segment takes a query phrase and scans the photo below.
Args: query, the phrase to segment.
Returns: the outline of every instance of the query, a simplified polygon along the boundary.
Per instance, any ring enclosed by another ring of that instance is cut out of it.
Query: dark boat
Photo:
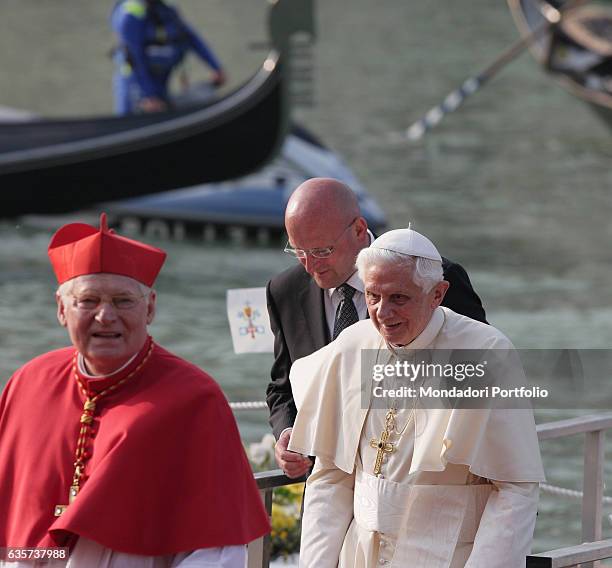
[[[363,215],[374,232],[381,232],[387,224],[385,213],[340,156],[326,146],[314,135],[304,127],[294,123],[277,156],[258,171],[241,178],[180,189],[92,205],[86,210],[62,217],[62,223],[87,219],[94,223],[102,211],[107,212],[110,225],[119,227],[122,234],[143,234],[148,237],[165,238],[229,239],[241,242],[268,243],[285,238],[284,213],[289,196],[299,184],[311,177],[333,177],[348,184],[356,195]],[[51,230],[59,224],[57,216],[25,215],[19,220],[23,225]]]
[[[531,52],[538,62],[568,91],[584,101],[612,127],[612,7],[591,3],[578,5],[574,8],[566,2],[538,0],[507,0],[519,31],[525,36],[531,34],[547,21],[554,21],[561,10],[561,22],[557,25],[549,26],[545,33],[538,34],[536,40],[531,45]]]
[[[274,157],[281,145],[287,131],[287,121],[285,105],[283,64],[276,51],[271,53],[255,76],[230,94],[211,103],[187,107],[168,112],[121,117],[99,117],[88,119],[54,120],[34,120],[26,122],[6,122],[0,124],[0,185],[3,193],[0,217],[13,217],[28,213],[58,213],[80,209],[92,203],[159,192],[201,183],[219,181],[239,177],[254,171]]]
[[[0,125],[0,187],[3,193],[0,218],[36,213],[57,213],[77,210],[94,203],[160,192],[198,184],[236,178],[254,171],[272,159],[280,148],[288,129],[289,117],[288,61],[294,37],[314,39],[313,0],[274,0],[268,11],[268,23],[272,50],[255,76],[233,92],[218,100],[161,113],[124,117],[109,117],[67,120],[35,120],[24,123],[8,122]]]

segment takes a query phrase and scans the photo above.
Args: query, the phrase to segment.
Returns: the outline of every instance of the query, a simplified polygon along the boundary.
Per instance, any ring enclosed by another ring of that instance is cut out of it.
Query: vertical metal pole
[[[593,542],[602,539],[602,505],[604,489],[604,450],[605,434],[603,430],[585,433],[582,514],[582,542]],[[582,564],[582,568],[594,568],[598,563],[591,562]]]
[[[263,551],[262,568],[269,568],[271,552],[271,537],[269,533],[263,537]],[[272,509],[273,493],[273,489],[267,490],[264,495],[264,502],[265,508],[269,516],[270,522],[272,521]]]
[[[248,545],[248,568],[269,568],[271,543],[269,534],[254,541]],[[269,517],[271,520],[272,508],[272,496],[273,488],[259,490],[260,494]]]
[[[263,562],[263,537],[252,542],[248,544],[248,560],[247,564],[248,568],[262,568]]]

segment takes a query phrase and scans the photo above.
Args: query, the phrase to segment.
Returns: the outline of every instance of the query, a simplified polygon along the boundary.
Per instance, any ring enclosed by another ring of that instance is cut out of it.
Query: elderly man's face
[[[426,293],[417,285],[413,281],[411,268],[404,266],[372,265],[365,270],[364,280],[365,292],[369,315],[374,325],[387,342],[396,345],[406,345],[413,341],[425,328],[430,320],[433,312],[440,304],[448,287],[448,282],[443,281],[434,286],[430,292]]]
[[[141,349],[147,339],[147,325],[152,322],[155,310],[155,296],[154,291],[144,297],[137,281],[128,277],[111,274],[95,274],[77,277],[69,294],[63,298],[58,297],[58,321],[67,328],[72,343],[84,357],[89,371],[93,374],[108,374],[119,368]]]
[[[319,287],[325,289],[334,288],[345,282],[355,270],[355,261],[358,253],[367,243],[367,224],[363,218],[357,217],[352,223],[344,222],[332,223],[324,219],[304,219],[287,224],[287,231],[292,248],[308,250],[333,246],[333,251],[331,255],[325,258],[318,258],[310,254],[298,259],[309,274],[315,281]]]

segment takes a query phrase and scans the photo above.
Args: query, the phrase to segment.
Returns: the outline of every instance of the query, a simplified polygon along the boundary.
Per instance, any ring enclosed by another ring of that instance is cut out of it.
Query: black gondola
[[[36,213],[50,214],[77,210],[95,203],[161,192],[198,184],[228,180],[246,175],[270,161],[281,147],[289,126],[288,60],[293,36],[314,38],[313,0],[275,0],[267,11],[272,50],[256,75],[241,87],[221,99],[178,108],[168,112],[125,117],[97,117],[67,120],[39,120],[0,123],[0,187],[2,191],[0,218]]]
[[[608,125],[612,128],[612,8],[601,4],[566,2],[539,0],[507,0],[519,31],[525,36],[531,34],[547,21],[554,21],[561,14],[561,19],[558,25],[549,26],[545,34],[539,34],[531,46],[531,52],[539,63],[559,81],[562,86],[574,95],[587,102],[595,112],[604,118]]]
[[[279,149],[287,130],[282,61],[276,52],[272,52],[254,77],[232,93],[211,103],[167,112],[123,117],[99,117],[88,119],[58,120],[37,120],[26,122],[9,122],[0,124],[0,185],[3,194],[0,217],[12,217],[28,213],[57,213],[79,209],[92,203],[159,192],[191,185],[239,177],[251,172],[269,161]]]

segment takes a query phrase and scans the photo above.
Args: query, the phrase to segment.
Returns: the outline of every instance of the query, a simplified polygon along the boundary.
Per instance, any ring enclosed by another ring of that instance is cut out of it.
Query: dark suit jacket
[[[283,430],[293,425],[296,414],[289,377],[289,372],[293,361],[311,354],[330,342],[329,330],[325,317],[323,290],[319,288],[301,265],[296,265],[274,277],[268,284],[266,290],[268,308],[272,330],[275,336],[274,349],[275,360],[271,370],[271,381],[268,386],[266,399],[270,410],[270,424],[277,439]],[[444,278],[451,283],[442,304],[456,312],[486,323],[485,313],[480,299],[473,289],[466,271],[458,264],[443,258]]]

